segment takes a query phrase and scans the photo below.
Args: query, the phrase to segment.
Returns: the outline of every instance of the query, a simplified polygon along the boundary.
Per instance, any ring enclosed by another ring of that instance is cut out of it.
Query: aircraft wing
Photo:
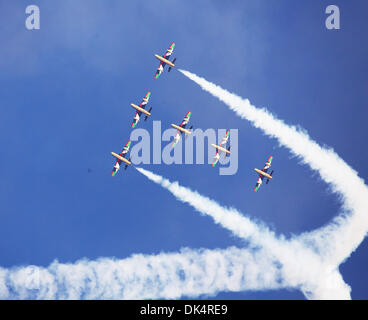
[[[131,141],[129,140],[124,147],[122,151],[119,155],[122,157],[126,158],[127,154],[129,151],[131,143]],[[122,162],[121,160],[117,159],[115,164],[111,173],[111,176],[115,176],[118,171],[119,171],[121,162]]]
[[[177,132],[174,138],[172,145],[172,147],[175,147],[178,142],[180,139],[181,135],[181,131],[177,130]]]
[[[168,60],[170,59],[168,58],[172,55],[175,45],[174,41],[167,50],[164,56],[162,57]]]
[[[262,183],[263,182],[259,182],[257,181],[255,188],[253,189],[256,193],[260,187]],[[262,177],[258,178],[261,179],[261,178]]]
[[[262,170],[263,171],[267,173],[268,169],[271,167],[271,163],[273,158],[274,157],[270,156],[267,161],[265,165]]]
[[[230,130],[227,130],[225,135],[222,140],[220,144],[220,146],[225,146],[229,138],[230,132]]]
[[[148,91],[145,96],[142,100],[141,104],[138,106],[144,109],[146,108],[144,107],[148,104],[151,93],[152,92]],[[134,117],[132,124],[131,123],[131,128],[135,128],[140,119],[140,117],[142,113],[141,111],[137,111],[135,116]]]
[[[156,73],[154,77],[155,79],[159,79],[158,78],[162,73],[164,69],[164,67],[166,64],[167,63],[160,62],[160,64],[158,68],[157,69]]]
[[[220,156],[219,150],[217,149],[216,148],[216,153],[214,157],[214,160],[211,166],[214,167],[215,167],[215,166],[219,160]]]
[[[259,175],[259,177],[256,184],[255,188],[253,189],[255,192],[258,191],[258,190],[262,184],[263,182],[264,177],[263,175]]]
[[[140,119],[141,113],[140,111],[137,111],[133,119],[133,121],[131,125],[131,128],[135,128]]]
[[[270,156],[267,161],[266,164],[267,164],[268,162],[269,166],[271,166],[271,161],[272,163],[273,158],[274,157]]]
[[[139,106],[142,108],[146,108],[144,107],[148,104],[151,93],[152,92],[148,91],[142,100],[141,104]]]
[[[191,116],[191,112],[189,111],[184,118],[180,125],[180,127],[185,128],[186,126],[189,122]]]

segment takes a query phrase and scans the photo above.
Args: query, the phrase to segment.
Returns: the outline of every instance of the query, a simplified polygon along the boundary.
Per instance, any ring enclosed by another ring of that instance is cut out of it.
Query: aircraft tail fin
[[[270,174],[271,177],[274,172],[274,170],[272,170]],[[266,184],[268,184],[270,180],[271,179],[267,179]]]
[[[170,72],[172,68],[171,65],[168,69],[168,72]],[[174,58],[172,62],[174,64],[176,60],[176,58]]]
[[[152,107],[150,107],[148,111],[150,113],[151,113]],[[144,119],[145,122],[148,118],[147,114]]]
[[[230,152],[231,146],[230,144],[227,150]],[[230,156],[230,154],[226,153],[226,157]]]
[[[193,129],[193,125],[192,124],[189,128],[189,130],[192,130]],[[187,132],[185,135],[185,137],[186,139],[189,135]]]
[[[124,170],[125,168],[125,171],[128,167],[128,164],[125,164]],[[131,162],[131,158],[130,156],[128,161]]]

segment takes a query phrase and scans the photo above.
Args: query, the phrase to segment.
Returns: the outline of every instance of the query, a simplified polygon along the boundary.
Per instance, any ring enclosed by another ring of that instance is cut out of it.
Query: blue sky
[[[264,222],[278,234],[292,235],[315,229],[328,223],[338,212],[340,203],[321,180],[305,166],[301,166],[289,152],[229,111],[222,103],[206,93],[178,72],[164,73],[157,81],[153,77],[157,63],[152,54],[163,54],[172,41],[176,42],[175,53],[178,65],[250,100],[255,106],[265,107],[289,124],[297,124],[306,129],[314,140],[331,147],[364,178],[368,175],[366,141],[368,52],[366,14],[368,6],[363,0],[350,3],[335,0],[341,11],[341,30],[326,30],[325,25],[327,1],[314,2],[285,0],[273,1],[203,1],[199,3],[186,1],[120,1],[76,0],[38,1],[1,1],[0,37],[2,44],[0,55],[0,138],[2,149],[0,163],[0,265],[7,268],[30,264],[47,266],[56,259],[60,262],[73,262],[81,258],[115,257],[124,258],[136,253],[176,252],[181,248],[226,248],[232,245],[242,247],[243,242],[175,198],[131,168],[111,178],[110,174],[114,161],[109,152],[119,152],[129,138],[134,110],[128,105],[139,102],[149,89],[154,113],[151,120],[137,126],[152,131],[152,120],[162,120],[162,126],[181,121],[188,109],[192,111],[192,121],[196,128],[239,129],[239,170],[235,176],[221,176],[210,165],[146,165],[145,168],[198,191],[226,206],[233,206],[253,218]],[[352,286],[352,299],[366,299],[368,250],[366,240],[340,268],[345,281]],[[219,293],[215,299],[305,299],[297,289],[259,292]],[[258,176],[251,169],[262,166],[271,153],[274,157],[275,180],[255,194],[252,190]],[[30,31],[25,28],[25,7],[36,3],[41,9],[41,30]]]

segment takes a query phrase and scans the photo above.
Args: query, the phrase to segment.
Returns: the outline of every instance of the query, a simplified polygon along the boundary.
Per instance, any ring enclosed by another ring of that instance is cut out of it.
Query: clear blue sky
[[[9,1],[0,2],[0,147],[0,265],[5,268],[31,264],[47,266],[56,259],[60,262],[74,262],[81,258],[115,257],[124,258],[134,253],[155,254],[161,252],[177,252],[181,247],[202,248],[225,248],[231,245],[242,246],[242,241],[182,203],[131,168],[111,178],[110,174],[114,162],[109,151],[119,152],[129,138],[134,112],[129,103],[138,103],[147,91],[151,90],[152,119],[137,126],[152,130],[152,120],[160,120],[163,125],[181,121],[187,110],[191,110],[194,127],[239,129],[239,170],[235,176],[221,176],[210,165],[148,165],[144,167],[214,199],[223,205],[232,206],[270,226],[276,233],[288,236],[317,228],[329,222],[339,211],[339,201],[309,168],[299,165],[289,152],[228,110],[225,106],[178,72],[165,73],[156,81],[153,76],[158,65],[152,54],[163,54],[172,41],[176,42],[175,53],[178,65],[250,100],[256,106],[265,107],[289,124],[300,124],[317,142],[330,146],[365,179],[368,175],[367,151],[368,82],[367,1],[333,1],[341,10],[341,29],[329,31],[325,26],[325,9],[332,1],[257,0],[247,1],[152,1],[55,0]],[[344,279],[352,288],[352,299],[368,299],[368,250],[366,239],[349,260],[340,267]],[[299,291],[280,291],[221,293],[214,298],[223,299],[305,299]],[[252,190],[258,176],[251,169],[262,166],[271,153],[274,157],[275,180],[255,194]],[[36,3],[41,9],[41,30],[31,31],[25,29],[25,7]]]

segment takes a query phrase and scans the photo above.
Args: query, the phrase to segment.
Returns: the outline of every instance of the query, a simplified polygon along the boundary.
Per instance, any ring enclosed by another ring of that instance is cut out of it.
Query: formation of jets
[[[162,57],[157,54],[153,55],[160,61],[160,63],[153,78],[157,79],[162,74],[166,65],[168,65],[168,72],[170,72],[175,66],[176,57],[170,62],[170,58],[174,51],[175,43],[173,42]],[[147,106],[151,95],[151,91],[148,91],[139,105],[131,103],[131,107],[137,110],[130,128],[135,128],[143,113],[145,122],[151,114],[152,106],[147,111],[146,106]],[[111,151],[112,156],[116,158],[116,162],[110,175],[114,177],[119,170],[122,163],[124,163],[124,170],[131,164],[131,158],[127,159],[131,144],[130,139],[123,148],[120,154]],[[212,167],[215,167],[219,160],[222,153],[224,153],[226,157],[230,155],[230,151],[231,145],[227,146],[230,138],[230,130],[227,130],[225,135],[219,145],[211,144],[216,150]],[[175,147],[184,132],[186,138],[190,133],[191,135],[193,126],[186,128],[190,120],[191,113],[189,110],[180,125],[170,124],[173,128],[178,129],[172,143],[172,147]],[[268,169],[270,168],[273,157],[270,156],[262,170],[256,168],[254,169],[259,175],[256,185],[253,189],[256,193],[262,184],[265,177],[267,185],[272,178],[273,170],[268,174]]]

